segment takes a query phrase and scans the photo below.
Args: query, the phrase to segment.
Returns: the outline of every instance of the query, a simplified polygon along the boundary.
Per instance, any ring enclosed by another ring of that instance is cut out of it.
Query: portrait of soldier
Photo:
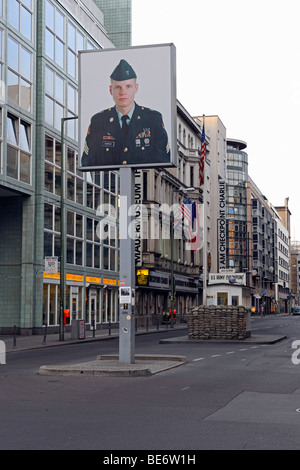
[[[109,90],[115,105],[94,115],[91,120],[87,133],[83,150],[81,167],[122,166],[127,164],[136,165],[150,163],[162,163],[170,161],[170,149],[167,134],[161,113],[157,111],[137,104],[135,98],[139,88],[137,81],[137,75],[131,66],[126,60],[122,59],[111,74]]]

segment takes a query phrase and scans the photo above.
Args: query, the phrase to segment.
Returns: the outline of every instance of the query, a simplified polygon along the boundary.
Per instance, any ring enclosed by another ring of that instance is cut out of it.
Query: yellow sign
[[[86,276],[86,282],[89,283],[96,284],[100,284],[101,282],[101,278],[95,277]]]
[[[66,279],[70,281],[83,282],[83,277],[82,275],[68,274],[66,275]],[[56,274],[46,274],[44,270],[43,275],[44,278],[56,279],[60,279],[60,273]]]
[[[104,284],[109,285],[115,285],[117,284],[117,280],[113,279],[103,278],[103,284],[106,285]]]
[[[43,275],[43,277],[46,278],[56,279],[60,279],[60,275],[59,273],[57,274],[46,274],[44,270]]]
[[[145,286],[148,285],[149,277],[149,269],[137,269],[137,284],[141,286]]]
[[[83,282],[83,276],[81,275],[67,274],[66,277],[67,281],[68,280],[79,282]]]

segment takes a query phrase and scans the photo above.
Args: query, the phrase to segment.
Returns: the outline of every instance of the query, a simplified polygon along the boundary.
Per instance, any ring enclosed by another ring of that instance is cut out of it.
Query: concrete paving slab
[[[84,375],[95,376],[139,377],[146,377],[184,364],[187,362],[185,356],[157,355],[136,355],[134,364],[121,364],[117,355],[103,355],[97,357],[97,360],[73,365],[53,365],[41,366],[39,372],[40,375],[47,375],[80,376]]]
[[[284,394],[264,393],[245,391],[240,394],[232,400],[224,407],[207,417],[204,421],[217,421],[243,423],[281,424],[300,426],[300,407],[299,392],[290,394]]]

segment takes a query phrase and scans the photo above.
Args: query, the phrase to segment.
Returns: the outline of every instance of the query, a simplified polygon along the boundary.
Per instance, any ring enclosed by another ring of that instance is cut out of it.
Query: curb
[[[39,370],[39,375],[72,376],[104,376],[127,377],[147,377],[166,370],[185,364],[187,361],[184,356],[164,355],[135,355],[136,364],[122,364],[118,362],[118,355],[100,355],[95,361],[67,366],[68,365],[63,365],[57,366],[53,365],[41,366]]]
[[[192,340],[184,336],[180,338],[176,338],[164,339],[159,341],[160,344],[245,344],[274,344],[287,338],[287,335],[255,335],[241,340],[235,339],[237,340],[230,340],[222,339],[218,340],[214,339],[200,340]]]

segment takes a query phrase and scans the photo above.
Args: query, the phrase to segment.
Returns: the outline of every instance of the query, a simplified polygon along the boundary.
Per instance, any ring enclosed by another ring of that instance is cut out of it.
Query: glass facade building
[[[127,47],[131,45],[132,17],[132,9],[131,0],[94,0],[95,2],[104,13],[104,25],[108,32],[109,36],[116,47]]]
[[[116,46],[104,25],[104,11],[110,2],[86,0],[0,0],[0,214],[1,225],[0,242],[0,333],[11,333],[15,324],[19,333],[29,334],[39,331],[44,322],[53,329],[58,328],[60,305],[60,287],[59,274],[46,274],[44,261],[46,257],[57,257],[60,262],[61,189],[62,168],[61,119],[68,117],[75,118],[65,123],[63,153],[66,165],[66,196],[65,200],[66,222],[66,306],[69,310],[72,318],[85,318],[87,324],[118,321],[118,246],[114,232],[116,226],[117,210],[112,214],[96,212],[100,203],[108,203],[117,209],[119,178],[117,172],[103,172],[84,174],[78,170],[78,120],[78,51]],[[107,222],[104,228],[106,235],[101,241],[97,234],[97,227],[103,216]],[[123,0],[122,4],[127,13],[126,18],[131,18],[131,1]],[[124,44],[129,45],[127,35]]]
[[[228,139],[227,142],[227,229],[227,241],[228,245],[227,250],[228,255],[227,258],[228,268],[235,269],[236,272],[244,272],[248,265],[247,260],[248,247],[247,240],[247,197],[245,184],[248,180],[248,155],[244,150],[246,147],[246,143],[242,141]]]

